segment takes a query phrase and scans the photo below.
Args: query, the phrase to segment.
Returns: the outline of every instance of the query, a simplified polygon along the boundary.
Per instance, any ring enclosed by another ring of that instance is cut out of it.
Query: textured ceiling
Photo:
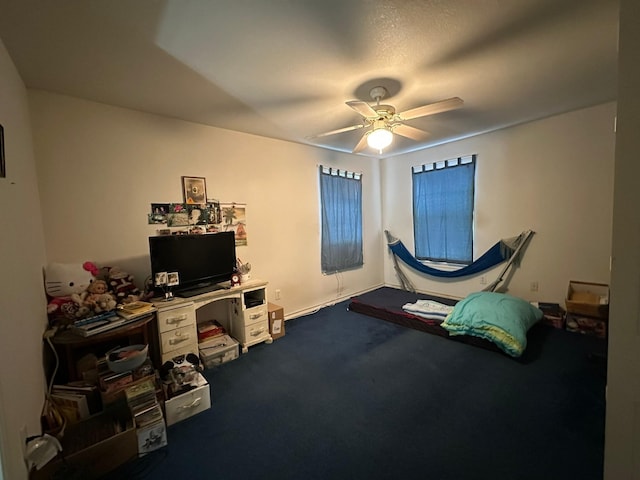
[[[430,133],[426,141],[418,142],[394,135],[394,143],[382,153],[366,149],[361,153],[377,157],[393,155],[616,99],[618,1],[608,0],[259,0],[0,0],[0,36],[27,86],[228,129],[343,151],[352,152],[366,128],[309,140],[312,135],[361,123],[361,117],[344,103],[351,100],[370,101],[369,88],[384,85],[392,95],[383,101],[402,111],[452,97],[461,97],[465,104],[458,109],[405,122]]]

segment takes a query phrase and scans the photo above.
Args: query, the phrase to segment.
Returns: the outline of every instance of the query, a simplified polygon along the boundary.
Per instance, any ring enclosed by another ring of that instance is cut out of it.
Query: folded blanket
[[[443,321],[453,310],[454,306],[447,305],[431,300],[418,300],[414,303],[407,303],[402,307],[404,311],[424,318]]]

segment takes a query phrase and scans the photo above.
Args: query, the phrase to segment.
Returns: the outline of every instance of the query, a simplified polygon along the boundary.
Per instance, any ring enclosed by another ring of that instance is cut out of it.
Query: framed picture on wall
[[[1,179],[6,177],[5,161],[4,136],[4,129],[2,125],[0,123],[0,175]]]
[[[182,176],[183,191],[184,203],[189,204],[206,204],[206,182],[204,177],[194,177]]]

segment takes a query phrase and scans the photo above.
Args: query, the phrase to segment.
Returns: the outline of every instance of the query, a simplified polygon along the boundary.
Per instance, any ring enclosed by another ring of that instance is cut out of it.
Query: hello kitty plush
[[[47,311],[51,324],[67,323],[88,313],[88,308],[82,306],[72,298],[82,294],[92,282],[94,277],[92,272],[97,272],[96,266],[88,261],[83,264],[74,264],[52,263],[45,267],[45,289],[49,300]]]

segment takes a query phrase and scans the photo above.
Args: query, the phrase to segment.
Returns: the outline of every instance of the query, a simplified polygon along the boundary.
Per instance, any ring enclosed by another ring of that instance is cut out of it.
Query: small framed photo
[[[206,192],[206,181],[204,177],[191,177],[183,176],[182,179],[184,203],[189,204],[205,204],[207,199]]]
[[[167,272],[157,272],[155,275],[155,285],[158,286],[162,286],[167,285]]]
[[[167,286],[175,286],[179,284],[179,273],[177,272],[169,272],[167,275]]]

